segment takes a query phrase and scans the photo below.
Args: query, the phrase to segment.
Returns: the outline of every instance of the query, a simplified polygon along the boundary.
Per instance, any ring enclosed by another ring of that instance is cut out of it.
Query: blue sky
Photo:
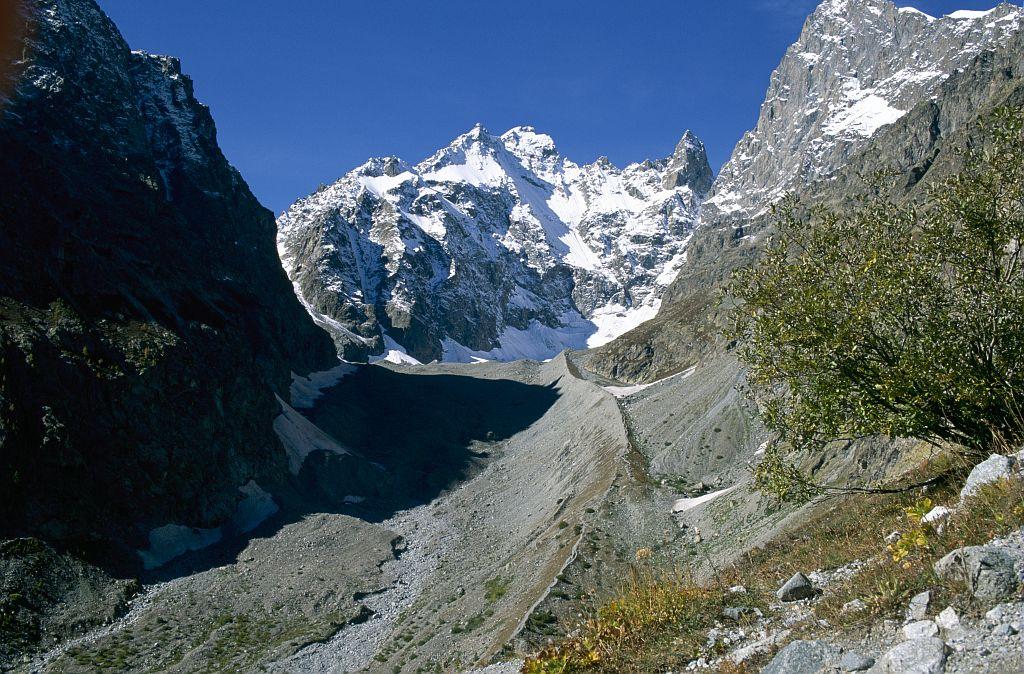
[[[195,82],[198,97],[212,108],[222,148],[264,204],[278,212],[322,183],[330,182],[372,156],[395,155],[416,163],[479,121],[494,133],[524,123],[551,134],[563,155],[584,163],[606,154],[616,165],[668,155],[688,127],[705,141],[715,170],[725,161],[742,132],[754,125],[770,74],[816,4],[816,0],[480,0],[386,1],[312,0],[98,0],[134,48],[178,56]],[[996,0],[919,0],[910,4],[933,15],[994,6]]]

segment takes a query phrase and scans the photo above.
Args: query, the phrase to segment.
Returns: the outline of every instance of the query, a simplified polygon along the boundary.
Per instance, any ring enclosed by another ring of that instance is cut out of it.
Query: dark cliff
[[[18,7],[23,46],[0,93],[0,495],[0,537],[32,534],[100,561],[132,565],[151,528],[171,523],[210,527],[230,514],[241,496],[237,488],[253,478],[269,489],[287,480],[287,460],[271,426],[279,410],[273,394],[286,392],[291,372],[325,369],[336,362],[330,338],[315,327],[294,296],[274,251],[275,221],[221,154],[209,110],[194,99],[191,83],[175,59],[130,51],[117,29],[92,0],[30,0]]]

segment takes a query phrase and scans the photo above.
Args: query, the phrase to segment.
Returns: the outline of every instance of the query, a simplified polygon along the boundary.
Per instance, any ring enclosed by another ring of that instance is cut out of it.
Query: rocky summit
[[[617,168],[605,159],[581,166],[560,155],[552,139],[530,127],[517,127],[495,136],[479,125],[416,166],[393,157],[373,159],[332,184],[295,203],[278,220],[278,248],[297,293],[315,319],[331,333],[346,359],[373,356],[466,362],[482,359],[550,358],[565,348],[580,349],[604,343],[656,314],[662,294],[675,275],[712,176],[703,144],[691,133],[684,134],[671,157]]]

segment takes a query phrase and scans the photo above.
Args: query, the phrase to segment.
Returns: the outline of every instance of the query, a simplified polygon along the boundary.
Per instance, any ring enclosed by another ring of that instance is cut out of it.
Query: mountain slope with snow
[[[853,189],[848,179],[832,186],[857,158],[854,170],[867,177],[880,170],[906,171],[914,182],[929,166],[908,169],[937,139],[974,118],[978,105],[992,95],[993,75],[977,76],[978,81],[964,84],[962,74],[983,69],[992,52],[1014,51],[1020,39],[1024,9],[1005,3],[985,12],[961,11],[937,19],[910,8],[898,8],[888,0],[824,0],[806,22],[802,33],[773,72],[757,125],[740,140],[701,207],[699,221],[677,275],[665,294],[657,317],[587,355],[589,369],[625,381],[651,381],[686,368],[722,348],[718,294],[733,270],[754,262],[766,230],[772,226],[771,204],[787,192],[802,195],[825,184],[834,187],[830,197]],[[889,138],[889,132],[900,127],[912,112],[923,106],[942,110],[942,120]],[[958,94],[943,93],[954,79]]]
[[[841,168],[879,129],[899,119],[918,102],[934,97],[940,85],[954,72],[967,66],[980,52],[1000,46],[1021,27],[1024,10],[1005,2],[988,11],[959,11],[937,19],[910,7],[898,8],[889,0],[824,0],[809,17],[798,40],[790,46],[778,68],[773,72],[756,127],[744,135],[718,176],[703,219],[708,221],[722,214],[753,215],[763,210],[787,191],[806,185]]]
[[[373,159],[332,184],[297,202],[278,219],[278,251],[298,294],[316,320],[333,334],[346,357],[385,353],[393,360],[406,353],[422,362],[438,359],[468,362],[479,359],[549,358],[564,349],[601,345],[656,314],[662,293],[674,276],[712,176],[703,145],[688,131],[671,157],[617,168],[605,159],[581,166],[559,155],[552,139],[530,127],[516,127],[497,137],[479,125],[415,167],[396,158]]]

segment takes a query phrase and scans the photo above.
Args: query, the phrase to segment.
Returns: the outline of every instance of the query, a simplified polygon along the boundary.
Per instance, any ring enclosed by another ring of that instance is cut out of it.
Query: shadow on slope
[[[347,448],[361,454],[370,464],[380,468],[372,482],[366,478],[368,472],[349,458],[318,450],[307,458],[299,477],[304,487],[328,501],[357,506],[345,511],[373,522],[388,518],[399,510],[429,502],[445,490],[472,476],[485,464],[496,444],[522,431],[541,418],[559,397],[555,388],[508,380],[444,374],[408,374],[383,367],[363,367],[324,394],[313,409],[304,412],[308,419]]]
[[[313,408],[301,413],[352,453],[343,455],[321,450],[310,452],[298,474],[298,485],[280,485],[271,489],[282,509],[250,532],[228,536],[214,545],[185,554],[142,574],[145,583],[167,581],[236,562],[238,555],[256,538],[271,538],[286,526],[319,513],[345,514],[369,522],[381,522],[399,511],[424,504],[478,472],[488,461],[497,444],[524,430],[545,415],[560,395],[553,385],[539,386],[512,380],[445,374],[411,374],[378,366],[364,366],[324,392]]]

